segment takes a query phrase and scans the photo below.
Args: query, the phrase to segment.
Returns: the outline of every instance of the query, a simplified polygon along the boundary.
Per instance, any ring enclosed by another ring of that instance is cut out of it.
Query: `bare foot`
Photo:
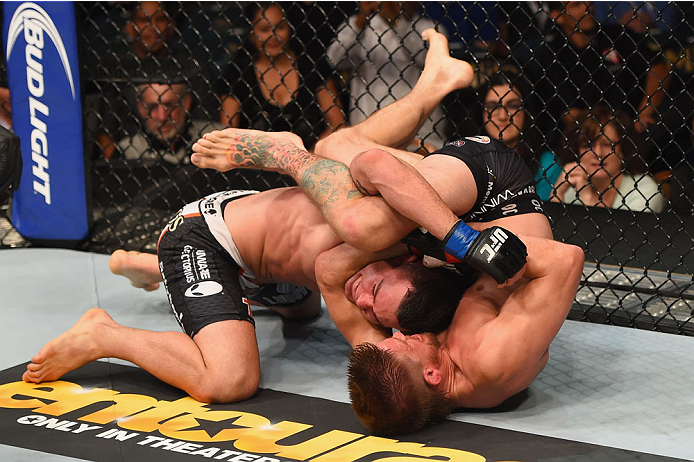
[[[158,264],[157,256],[153,254],[144,253],[133,251],[127,251],[119,249],[112,253],[109,262],[109,267],[112,273],[118,275],[122,275],[129,279],[132,285],[137,288],[141,288],[147,291],[157,290],[162,279]]]
[[[190,161],[198,167],[214,169],[223,172],[236,168],[260,168],[268,170],[276,170],[277,166],[272,161],[269,150],[279,142],[288,143],[301,150],[306,151],[304,144],[300,137],[289,132],[266,132],[255,130],[232,128],[217,130],[206,134],[193,145],[193,154]]]
[[[474,76],[474,71],[471,65],[464,61],[451,57],[449,50],[448,41],[445,36],[434,29],[427,29],[422,34],[422,38],[429,42],[429,49],[426,57],[424,69],[417,84],[427,87],[434,85],[447,94],[455,90],[467,87],[472,83]]]
[[[37,383],[56,380],[66,373],[78,368],[87,363],[101,357],[96,340],[99,336],[99,327],[105,325],[114,327],[118,326],[106,312],[99,308],[93,308],[85,313],[74,326],[44,346],[38,354],[34,356],[22,377],[23,381]]]

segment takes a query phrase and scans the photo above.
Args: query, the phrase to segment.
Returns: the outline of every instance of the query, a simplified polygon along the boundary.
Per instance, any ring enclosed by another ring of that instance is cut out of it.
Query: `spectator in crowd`
[[[12,123],[9,87],[7,75],[7,70],[4,53],[0,59],[0,126],[12,131]],[[0,49],[4,49],[2,42],[2,37],[0,37]],[[0,23],[3,18],[3,14],[0,11]]]
[[[4,84],[0,84],[0,126],[9,130],[12,130],[12,117],[10,99],[10,94],[8,86],[6,82]]]
[[[9,130],[12,130],[12,107],[10,104],[10,90],[9,85],[7,82],[7,71],[4,64],[4,58],[0,70],[0,126]]]
[[[158,69],[144,68],[141,77],[132,80],[136,86],[136,105],[140,128],[137,132],[122,139],[117,144],[118,150],[125,159],[138,161],[145,166],[165,163],[174,166],[189,163],[189,155],[193,142],[209,131],[224,128],[223,125],[205,120],[193,120],[190,116],[193,99],[190,90],[190,82],[187,75],[178,72],[177,63],[167,60]],[[152,67],[155,63],[151,61],[146,61]]]
[[[86,90],[94,95],[88,96],[86,103],[87,124],[88,130],[94,132],[97,144],[104,158],[109,159],[114,155],[117,140],[132,135],[138,131],[139,121],[131,109],[136,104],[123,82],[129,82],[135,76],[140,76],[143,68],[155,69],[164,61],[186,63],[190,61],[190,51],[181,43],[176,20],[178,9],[169,2],[144,1],[134,3],[125,10],[130,15],[122,28],[121,34],[110,45],[104,56],[86,56],[88,71],[94,73],[97,87]],[[192,80],[190,85],[195,102],[190,105],[197,108],[205,93],[204,74],[201,69],[195,69],[196,80]],[[183,63],[180,72],[187,72]]]
[[[565,2],[550,2],[550,13],[556,25],[536,52],[531,73],[531,78],[542,104],[546,104],[547,114],[541,121],[542,128],[548,132],[555,129],[563,114],[570,114],[564,121],[569,123],[578,110],[603,102],[627,112],[634,122],[634,128],[641,133],[655,123],[655,108],[663,101],[665,80],[669,71],[667,64],[660,56],[658,45],[647,37],[636,37],[621,25],[601,25],[596,21],[593,2]]]
[[[645,174],[632,174],[627,167],[631,165],[635,142],[628,136],[627,127],[631,126],[629,117],[621,111],[614,111],[604,105],[599,105],[590,110],[584,110],[577,113],[576,125],[566,130],[567,147],[561,155],[564,174],[560,175],[552,201],[629,210],[659,212],[666,208],[666,197],[660,192],[658,183],[651,177]]]
[[[327,50],[328,57],[338,70],[351,73],[349,123],[354,126],[379,109],[388,105],[410,92],[422,71],[426,54],[426,47],[421,35],[424,30],[436,27],[433,21],[422,17],[417,13],[418,4],[414,2],[360,2],[360,12],[350,17],[339,29],[337,38]],[[439,148],[444,142],[446,125],[441,108],[437,108],[419,131],[420,142]]]
[[[326,50],[336,37],[338,28],[347,18],[358,10],[358,3],[353,1],[349,2],[329,2],[301,1],[299,2],[286,2],[283,6],[287,20],[293,27],[294,31],[293,39],[299,43],[302,49],[302,53],[306,53],[316,61],[325,58]]]
[[[131,51],[139,58],[144,58],[148,56],[163,58],[179,51],[176,45],[169,42],[174,36],[176,24],[165,3],[154,1],[144,1],[138,3],[133,10],[132,16],[125,26],[124,35]]]
[[[481,110],[481,126],[483,132],[493,138],[502,140],[517,152],[523,159],[533,173],[537,184],[537,192],[541,199],[548,200],[561,170],[559,163],[552,152],[548,150],[540,153],[542,137],[538,130],[534,117],[534,112],[530,108],[530,85],[522,75],[501,72],[490,77],[480,91],[482,101]]]
[[[344,121],[344,117],[336,83],[333,79],[333,71],[326,59],[315,61],[301,51],[298,45],[292,40],[293,32],[279,3],[250,2],[246,10],[246,18],[250,27],[246,43],[239,51],[236,59],[229,65],[215,89],[223,102],[219,121],[228,126],[269,131],[292,131],[301,137],[306,147],[310,149],[317,140],[338,129]]]

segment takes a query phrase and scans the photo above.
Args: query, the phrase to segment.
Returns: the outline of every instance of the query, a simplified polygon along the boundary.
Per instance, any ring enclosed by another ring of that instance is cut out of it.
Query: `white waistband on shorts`
[[[256,279],[256,277],[243,260],[224,220],[223,215],[223,203],[229,200],[258,193],[258,191],[248,190],[230,190],[211,194],[196,202],[188,204],[184,209],[184,214],[189,213],[200,212],[204,218],[211,232],[218,242],[229,254],[244,271],[243,276],[239,278],[243,287],[249,289],[257,288],[258,286],[247,279]],[[186,210],[189,206],[192,209]]]

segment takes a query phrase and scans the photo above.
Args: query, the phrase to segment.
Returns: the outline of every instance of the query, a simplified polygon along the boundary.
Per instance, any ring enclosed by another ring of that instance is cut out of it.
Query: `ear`
[[[182,100],[181,100],[184,107],[187,111],[189,111],[192,105],[192,96],[189,92],[183,96]]]
[[[441,382],[443,378],[440,368],[436,366],[432,365],[425,365],[423,369],[423,375],[425,382],[429,385],[433,387],[437,387]]]
[[[403,257],[403,263],[408,263],[416,261],[419,257],[417,255],[413,254],[408,254],[404,256]]]

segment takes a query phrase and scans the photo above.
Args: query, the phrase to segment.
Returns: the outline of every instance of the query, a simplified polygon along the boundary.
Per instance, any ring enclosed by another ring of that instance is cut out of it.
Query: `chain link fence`
[[[588,263],[570,318],[692,335],[694,258],[690,223],[694,209],[693,98],[694,6],[684,2],[383,2],[297,2],[277,4],[250,2],[77,2],[76,6],[80,37],[85,141],[93,225],[84,249],[105,253],[121,248],[153,252],[163,223],[184,204],[214,191],[226,189],[265,189],[294,184],[287,176],[242,170],[225,173],[198,170],[189,163],[192,142],[208,131],[230,125],[263,130],[290,130],[302,137],[307,148],[342,124],[354,124],[410,91],[423,66],[426,48],[420,33],[431,26],[448,34],[452,54],[473,64],[476,74],[472,87],[452,93],[425,124],[413,149],[436,147],[457,137],[484,134],[502,139],[514,147],[534,173],[557,239],[584,247]],[[6,200],[0,210],[0,239],[3,247],[30,245],[10,228]],[[258,59],[282,52],[277,37],[289,44],[290,61]]]

